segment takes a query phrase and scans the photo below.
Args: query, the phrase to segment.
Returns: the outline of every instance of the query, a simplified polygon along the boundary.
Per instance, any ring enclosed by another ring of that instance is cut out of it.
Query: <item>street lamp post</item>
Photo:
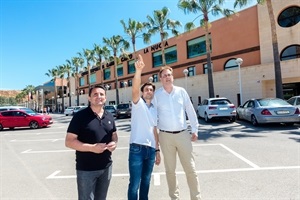
[[[124,97],[125,96],[124,100],[125,98],[124,102],[126,102],[127,98],[126,90],[127,84],[127,82],[125,81],[123,82],[124,86],[125,93]]]
[[[188,69],[184,69],[183,72],[185,76],[185,88],[187,91],[187,81]]]
[[[239,73],[239,84],[240,98],[240,105],[241,105],[243,101],[242,100],[242,89],[241,74],[241,68],[240,70],[241,66],[242,62],[243,64],[243,59],[241,58],[237,58],[236,61],[237,65],[238,63]]]
[[[43,100],[44,102],[43,97],[44,94],[43,89],[40,89],[41,97],[41,110],[43,114],[44,108],[43,104],[44,106],[44,104]]]

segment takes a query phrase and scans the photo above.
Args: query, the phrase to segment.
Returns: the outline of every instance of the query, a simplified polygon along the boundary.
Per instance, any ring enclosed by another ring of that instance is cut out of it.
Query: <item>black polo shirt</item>
[[[78,135],[78,140],[84,143],[94,144],[97,143],[108,143],[112,141],[112,133],[116,131],[115,121],[111,113],[106,111],[105,110],[101,119],[95,114],[90,107],[85,108],[74,115],[68,127],[67,132],[69,132]],[[78,170],[91,171],[104,169],[108,167],[112,164],[111,151],[106,150],[102,153],[98,154],[90,152],[84,152],[76,151],[76,169]]]

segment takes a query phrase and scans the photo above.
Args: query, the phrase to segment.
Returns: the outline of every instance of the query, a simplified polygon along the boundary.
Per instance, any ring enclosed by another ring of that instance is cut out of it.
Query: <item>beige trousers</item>
[[[162,132],[159,133],[159,141],[163,155],[167,181],[169,189],[169,195],[172,200],[180,200],[178,183],[175,171],[176,169],[176,158],[177,152],[182,166],[186,175],[187,181],[190,191],[190,196],[191,200],[201,200],[200,190],[200,186],[198,181],[198,177],[195,168],[195,163],[194,158],[192,153],[193,149],[191,141],[191,136],[188,131],[184,131],[177,134]]]

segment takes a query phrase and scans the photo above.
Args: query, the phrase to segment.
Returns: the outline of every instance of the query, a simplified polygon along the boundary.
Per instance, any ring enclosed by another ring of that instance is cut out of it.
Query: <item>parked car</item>
[[[67,107],[64,111],[64,113],[66,116],[71,115],[73,115],[74,111],[74,108],[76,107],[72,106],[71,107]]]
[[[291,97],[291,98],[287,100],[287,102],[294,106],[298,107],[300,110],[300,96],[295,96]]]
[[[75,106],[73,111],[73,115],[74,115],[81,110],[82,110],[88,107],[89,106]]]
[[[219,119],[223,118],[227,119],[231,122],[234,122],[236,119],[236,108],[234,104],[228,99],[224,97],[220,97],[216,98],[210,98],[204,99],[197,109],[197,113],[198,117],[204,118],[205,121],[208,122],[212,119]]]
[[[118,119],[122,117],[131,117],[131,103],[120,103],[122,104],[118,104],[117,107],[116,114],[116,118]]]
[[[33,129],[39,128],[42,127],[46,127],[53,123],[52,119],[49,115],[45,115],[37,113],[34,112],[29,114],[22,110],[6,110],[8,111],[4,111],[0,112],[0,130],[2,130],[5,128],[13,129],[16,127],[29,127]]]
[[[116,105],[107,105],[105,106],[105,110],[106,110],[111,113],[113,113],[111,114],[115,117],[116,116],[117,106]]]
[[[292,125],[297,122],[300,122],[300,115],[299,108],[291,105],[284,100],[277,98],[263,98],[261,99],[251,99],[247,101],[242,105],[237,108],[237,118],[246,120],[251,122],[255,126],[260,124],[271,123],[284,123],[288,125]]]

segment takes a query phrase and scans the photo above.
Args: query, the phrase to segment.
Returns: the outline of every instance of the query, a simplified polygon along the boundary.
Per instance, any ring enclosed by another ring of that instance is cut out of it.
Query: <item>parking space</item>
[[[300,199],[300,150],[299,146],[300,136],[300,130],[298,126],[290,127],[276,126],[254,127],[243,122],[239,123],[231,123],[215,122],[208,124],[200,122],[199,140],[193,144],[195,160],[203,199],[277,199]],[[0,199],[77,199],[75,168],[75,152],[64,146],[64,139],[67,126],[71,117],[58,115],[54,117],[55,122],[51,128],[33,130],[27,129],[0,132],[1,136],[1,186]],[[118,147],[113,154],[114,165],[113,170],[113,177],[109,191],[108,199],[113,200],[127,199],[126,195],[129,177],[127,164],[128,154],[128,145],[130,130],[130,119],[121,119],[117,121],[119,140]],[[169,199],[163,164],[154,167],[149,198],[157,200]],[[189,199],[189,192],[183,170],[178,160],[177,171],[182,200]]]

